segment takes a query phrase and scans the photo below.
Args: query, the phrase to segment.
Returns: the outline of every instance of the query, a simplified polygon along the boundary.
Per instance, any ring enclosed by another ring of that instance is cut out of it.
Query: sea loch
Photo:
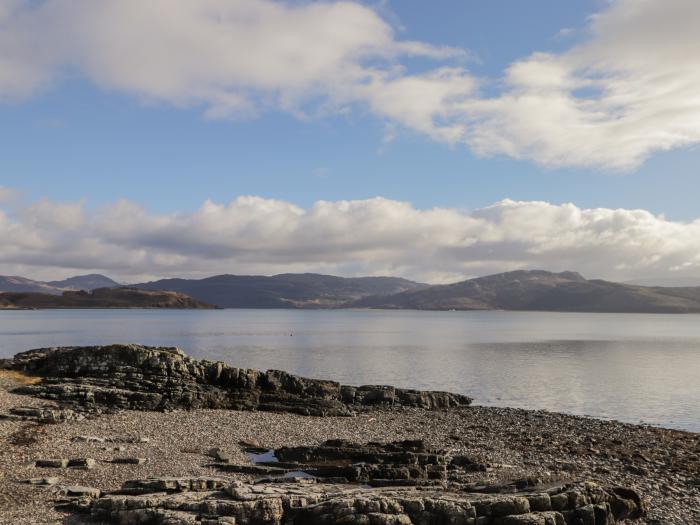
[[[696,386],[700,369],[700,315],[594,314],[519,312],[442,312],[346,310],[328,311],[258,310],[176,311],[166,310],[50,310],[1,312],[0,317],[0,358],[34,347],[103,344],[119,342],[178,346],[194,357],[224,361],[235,366],[263,369],[275,368],[310,377],[328,378],[351,384],[391,384],[403,387],[452,391],[473,396],[476,404],[551,410],[696,431],[700,430],[700,391]]]

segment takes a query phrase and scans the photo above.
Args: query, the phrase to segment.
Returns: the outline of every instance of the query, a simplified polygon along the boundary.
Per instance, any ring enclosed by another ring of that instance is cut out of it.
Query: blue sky
[[[43,222],[73,225],[74,216],[88,224],[111,214],[121,199],[158,226],[174,214],[196,223],[208,199],[231,215],[237,198],[248,195],[262,198],[257,208],[267,209],[274,198],[311,215],[317,201],[358,201],[382,196],[387,208],[405,201],[411,214],[440,207],[472,219],[505,198],[560,210],[573,203],[573,218],[602,207],[612,226],[610,236],[620,235],[632,246],[646,246],[646,253],[607,254],[608,276],[643,275],[670,271],[696,273],[698,254],[692,251],[658,261],[661,239],[676,227],[691,238],[698,218],[700,117],[695,34],[700,11],[692,0],[673,0],[662,10],[650,0],[433,1],[410,0],[356,3],[250,0],[179,0],[174,4],[106,1],[101,5],[61,0],[0,0],[0,191],[0,204],[14,235],[25,227],[52,246],[68,232],[49,233]],[[133,271],[100,260],[40,263],[38,252],[0,260],[0,270],[42,274],[94,268],[121,274],[155,275],[260,268],[267,270],[317,268],[348,273],[391,271],[414,275],[428,270],[407,267],[403,256],[372,266],[366,255],[276,259],[279,246],[270,246],[267,260],[237,260],[248,248],[229,246],[229,257],[201,268],[167,266],[150,272],[145,267],[164,255],[155,248],[183,257],[194,247],[177,247],[150,232],[149,240],[126,240],[118,238],[143,255],[143,267]],[[438,270],[436,279],[531,265],[569,266],[568,255],[539,260],[526,255],[540,250],[519,239],[523,256],[514,256],[512,245],[490,263],[471,260]],[[650,222],[658,223],[652,237],[635,238]],[[100,231],[86,243],[116,244]],[[459,232],[449,250],[459,248],[471,234]],[[616,209],[645,210],[642,215],[615,216]],[[242,226],[221,220],[233,239]],[[578,218],[574,218],[570,234],[583,235]],[[220,249],[200,246],[202,256]],[[632,270],[634,259],[648,262]],[[430,246],[433,255],[445,246]]]
[[[399,134],[390,144],[383,144],[384,122],[368,112],[303,120],[282,112],[268,111],[257,117],[211,120],[202,117],[201,107],[181,109],[163,102],[149,102],[99,87],[77,74],[56,81],[54,86],[34,97],[0,106],[0,142],[3,146],[1,184],[18,189],[32,199],[44,197],[61,200],[85,199],[93,207],[123,196],[159,212],[197,208],[205,198],[224,202],[242,193],[284,199],[306,207],[318,199],[360,199],[377,196],[409,201],[421,208],[436,206],[478,208],[504,198],[575,203],[582,207],[643,208],[678,219],[696,218],[699,154],[695,148],[655,155],[639,168],[623,173],[592,167],[546,167],[500,155],[479,158],[466,147],[440,143],[409,130]],[[584,28],[587,17],[601,8],[601,1],[436,1],[408,1],[386,3],[377,10],[395,27],[401,38],[468,49],[475,57],[467,61],[468,70],[479,76],[498,78],[509,64],[536,51],[556,51],[570,46]],[[561,29],[576,31],[561,36]]]

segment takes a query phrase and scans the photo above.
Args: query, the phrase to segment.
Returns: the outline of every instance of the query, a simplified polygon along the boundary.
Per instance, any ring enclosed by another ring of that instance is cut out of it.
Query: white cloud
[[[16,190],[0,185],[0,204],[8,203],[15,200],[19,194]]]
[[[435,282],[522,268],[581,271],[586,276],[624,280],[644,277],[691,276],[700,274],[700,222],[675,222],[642,210],[606,209],[582,209],[574,205],[505,200],[471,212],[449,208],[417,209],[407,203],[380,198],[352,201],[319,201],[307,210],[285,201],[243,195],[224,205],[208,201],[192,213],[154,214],[133,203],[124,200],[96,209],[87,209],[84,203],[58,203],[45,200],[12,212],[0,210],[0,273],[46,278],[88,271],[102,272],[126,281],[165,276],[202,276],[220,273],[262,274],[313,271],[346,275],[389,274]]]
[[[437,58],[462,55],[462,51],[415,42],[395,40],[393,29],[371,9],[354,2],[305,3],[292,5],[266,0],[154,0],[146,2],[139,0],[47,0],[40,2],[5,0],[4,18],[0,15],[0,94],[20,96],[40,88],[67,67],[79,71],[101,86],[176,105],[203,105],[210,116],[223,116],[270,105],[297,112],[308,100],[330,96],[341,86],[363,82],[373,69],[367,63],[386,63],[401,55],[416,55]]]
[[[477,120],[466,141],[478,152],[486,155],[500,153],[553,166],[577,165],[627,169],[636,167],[654,152],[697,144],[700,140],[700,41],[697,37],[697,28],[700,23],[700,4],[694,0],[671,0],[664,2],[649,0],[616,0],[607,10],[591,18],[587,41],[561,54],[535,53],[526,59],[512,64],[506,74],[507,89],[502,95],[492,99],[471,101],[465,111]]]
[[[62,75],[79,72],[104,89],[129,93],[145,100],[181,106],[198,106],[211,119],[278,109],[304,117],[364,107],[386,121],[393,135],[399,126],[450,144],[465,143],[481,156],[503,154],[551,166],[587,166],[626,170],[637,166],[653,153],[700,143],[700,39],[696,38],[700,17],[700,3],[695,0],[617,0],[590,19],[582,42],[561,53],[536,52],[512,64],[499,79],[478,79],[460,66],[443,61],[468,56],[468,51],[399,39],[390,24],[371,8],[356,2],[274,2],[270,0],[42,0],[0,0],[0,101],[30,96],[57,83]],[[433,69],[413,73],[404,63],[407,56],[419,56],[435,61]],[[479,88],[488,83],[498,94],[487,97]]]

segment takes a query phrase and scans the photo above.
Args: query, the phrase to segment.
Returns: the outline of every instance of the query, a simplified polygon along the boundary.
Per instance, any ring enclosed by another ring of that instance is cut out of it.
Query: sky
[[[269,273],[313,271],[343,275],[397,275],[429,282],[444,282],[519,268],[581,271],[586,276],[620,280],[700,276],[700,36],[700,3],[694,0],[531,0],[339,1],[201,0],[0,0],[0,273],[46,279],[97,271],[127,282],[169,276],[201,277],[218,273]]]

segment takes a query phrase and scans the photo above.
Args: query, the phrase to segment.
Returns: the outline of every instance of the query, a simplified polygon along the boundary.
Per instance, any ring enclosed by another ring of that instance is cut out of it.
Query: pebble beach
[[[272,412],[200,409],[151,412],[129,410],[55,424],[40,424],[32,421],[0,420],[0,523],[15,524],[81,523],[83,518],[54,510],[54,496],[66,485],[84,485],[116,490],[125,480],[161,476],[221,476],[205,453],[214,446],[225,450],[236,463],[250,462],[240,443],[247,443],[270,449],[286,445],[314,445],[328,439],[346,439],[357,442],[421,439],[432,446],[467,454],[493,467],[479,477],[512,479],[526,477],[555,481],[589,480],[632,487],[642,495],[648,507],[646,523],[700,523],[700,434],[537,411],[472,406],[450,410],[426,410],[417,408],[377,409],[351,417],[318,417]],[[8,392],[17,384],[6,378],[0,382],[0,414],[16,406],[45,406],[47,401]],[[94,467],[87,469],[69,468],[55,469],[34,467],[37,458],[94,458]],[[75,441],[81,436],[129,436],[138,442],[122,444]],[[27,484],[25,480],[44,476],[57,477],[56,483],[45,487]],[[114,457],[137,457],[146,460],[141,464],[113,464]],[[229,477],[251,478],[243,474]]]

